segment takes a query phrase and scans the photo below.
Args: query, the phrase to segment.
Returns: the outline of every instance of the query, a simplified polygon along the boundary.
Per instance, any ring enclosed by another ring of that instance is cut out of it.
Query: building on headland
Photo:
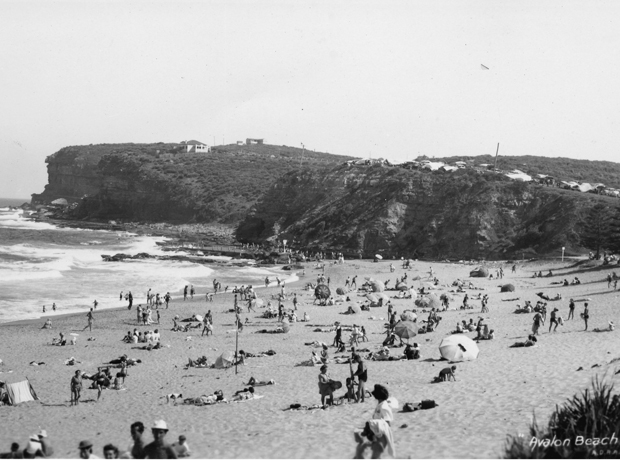
[[[247,138],[246,141],[246,145],[258,144],[262,144],[264,143],[264,139],[259,139]]]
[[[189,153],[208,152],[209,152],[209,146],[199,141],[195,140],[191,140],[189,141],[185,141],[181,142],[185,147],[185,152]]]

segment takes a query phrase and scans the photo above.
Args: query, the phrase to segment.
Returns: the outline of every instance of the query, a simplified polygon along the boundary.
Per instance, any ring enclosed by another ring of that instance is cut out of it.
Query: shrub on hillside
[[[613,384],[594,379],[591,390],[586,389],[580,394],[574,396],[561,406],[557,406],[550,418],[547,427],[539,427],[535,419],[530,427],[529,437],[509,435],[505,447],[505,458],[515,459],[552,458],[620,458],[620,395],[613,393]]]

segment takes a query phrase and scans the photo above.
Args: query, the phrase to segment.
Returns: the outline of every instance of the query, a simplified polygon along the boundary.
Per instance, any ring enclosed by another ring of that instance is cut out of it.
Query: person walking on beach
[[[352,290],[353,288],[354,285],[356,290],[357,288],[356,280],[357,276],[357,275],[355,275],[352,279],[350,287],[351,287]]]
[[[129,304],[128,305],[128,309],[131,309],[133,304],[133,296],[130,290],[128,293],[128,300]]]
[[[193,285],[191,285],[190,290],[190,298],[192,299],[194,298],[195,290]]]
[[[120,291],[119,300],[120,301],[124,300],[123,299],[123,291]]]
[[[550,315],[550,323],[549,332],[551,332],[552,326],[555,325],[555,327],[553,331],[555,332],[557,328],[559,323],[557,319],[557,314],[555,313],[559,310],[556,308],[554,308]]]
[[[249,313],[252,311],[256,311],[253,307],[253,300],[251,299],[249,299],[247,303],[248,314]]]
[[[584,310],[582,314],[582,318],[584,319],[585,325],[585,329],[583,330],[587,330],[588,329],[588,325],[589,313],[588,303],[585,303],[584,306]]]
[[[515,263],[512,267],[512,273],[516,273],[516,265]]]
[[[184,299],[183,299],[184,301],[187,300],[188,291],[188,287],[189,286],[185,285],[184,290]]]
[[[81,394],[82,384],[82,374],[80,370],[76,370],[74,375],[71,379],[70,385],[71,387],[71,401],[70,405],[78,405]]]
[[[297,294],[295,292],[292,302],[293,302],[293,306],[295,311],[297,310],[297,306],[298,302],[297,298]]]
[[[46,312],[46,308],[44,304],[43,306],[42,311],[44,314]]]
[[[56,305],[54,302],[52,306],[53,311],[56,311]]]
[[[91,308],[87,315],[88,322],[87,326],[83,329],[84,331],[87,327],[92,333],[92,327],[94,319],[93,308]]]

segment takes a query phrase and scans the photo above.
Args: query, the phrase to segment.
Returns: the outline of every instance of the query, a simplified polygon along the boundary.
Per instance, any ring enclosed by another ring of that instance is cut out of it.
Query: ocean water
[[[125,300],[119,301],[119,293],[132,291],[134,304],[145,303],[147,290],[163,295],[169,291],[173,298],[181,297],[184,285],[194,285],[198,297],[212,289],[213,278],[217,278],[222,283],[222,287],[246,284],[261,286],[266,275],[287,278],[282,271],[251,267],[237,267],[226,263],[227,258],[219,258],[220,263],[206,264],[181,261],[165,261],[152,259],[105,263],[100,255],[121,253],[134,254],[145,252],[155,256],[165,254],[156,243],[164,239],[123,232],[58,228],[53,225],[30,220],[26,211],[13,209],[0,206],[0,323],[67,313],[86,312],[97,299],[98,309],[115,308],[128,305]],[[52,311],[52,303],[56,303],[57,311]],[[41,312],[44,305],[47,313]]]

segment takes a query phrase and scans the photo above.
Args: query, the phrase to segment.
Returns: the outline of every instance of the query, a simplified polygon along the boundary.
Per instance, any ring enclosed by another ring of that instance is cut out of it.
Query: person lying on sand
[[[510,346],[512,348],[528,347],[535,346],[537,342],[537,338],[535,337],[536,336],[532,334],[528,336],[528,340],[524,342],[517,342]]]
[[[195,398],[187,398],[183,400],[183,404],[188,404],[200,406],[206,405],[210,405],[218,403],[224,403],[229,402],[224,398],[222,390],[216,390],[213,394],[209,395],[203,395],[199,397]]]
[[[198,358],[195,360],[190,359],[192,358],[188,358],[188,363],[187,368],[191,367],[204,368],[209,367],[208,360],[206,356],[203,356]]]
[[[52,341],[52,345],[59,346],[65,346],[66,344],[66,340],[63,333],[61,332],[59,332],[59,338],[53,338]]]
[[[253,377],[251,377],[248,383],[248,385],[253,386],[262,386],[273,385],[276,383],[275,380],[272,379],[268,381],[258,381]]]

